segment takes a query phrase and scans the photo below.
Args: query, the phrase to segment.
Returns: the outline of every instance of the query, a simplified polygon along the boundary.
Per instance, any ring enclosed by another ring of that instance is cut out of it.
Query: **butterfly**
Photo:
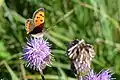
[[[45,16],[44,12],[44,8],[40,8],[34,12],[32,19],[27,19],[25,23],[25,25],[26,33],[29,34],[34,37],[43,37],[44,32],[43,31],[43,26],[45,21],[44,20]]]

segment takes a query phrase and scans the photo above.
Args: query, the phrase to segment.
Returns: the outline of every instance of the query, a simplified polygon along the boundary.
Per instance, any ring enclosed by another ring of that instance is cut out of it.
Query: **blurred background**
[[[25,21],[27,18],[31,18],[35,10],[41,7],[45,8],[45,19],[44,30],[45,30],[50,27],[54,27],[50,29],[49,29],[44,38],[48,38],[48,40],[52,45],[51,50],[52,48],[52,54],[54,55],[55,59],[53,63],[52,67],[46,67],[44,71],[45,76],[46,80],[75,80],[75,77],[73,73],[70,69],[70,62],[67,56],[65,55],[66,51],[66,47],[67,43],[75,39],[83,39],[88,43],[92,44],[94,47],[96,54],[91,66],[94,70],[96,72],[98,72],[104,69],[108,69],[108,68],[114,73],[113,76],[116,80],[120,80],[120,24],[120,0],[0,0],[0,79],[7,80],[36,80],[41,79],[39,72],[31,70],[31,69],[25,67],[24,62],[19,59],[22,53],[22,47],[26,42],[26,37],[29,35],[26,35],[25,26]]]

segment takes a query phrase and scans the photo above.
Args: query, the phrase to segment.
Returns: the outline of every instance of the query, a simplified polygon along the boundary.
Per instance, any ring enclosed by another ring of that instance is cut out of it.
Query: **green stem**
[[[44,75],[41,75],[42,80],[45,80]]]

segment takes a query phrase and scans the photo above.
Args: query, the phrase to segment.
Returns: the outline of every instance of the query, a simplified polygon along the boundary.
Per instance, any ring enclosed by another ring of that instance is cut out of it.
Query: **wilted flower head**
[[[100,72],[97,74],[93,72],[93,70],[89,73],[88,74],[88,75],[82,78],[84,79],[81,80],[112,80],[111,76],[112,77],[111,75],[113,75],[109,73],[111,72],[109,70],[105,70]],[[82,79],[77,79],[80,80]]]
[[[95,55],[94,49],[93,48],[90,44],[86,44],[84,40],[75,40],[71,42],[70,42],[68,46],[67,53],[68,56],[71,61],[71,68],[75,74],[80,75],[85,75],[88,71],[89,73],[90,67],[90,66],[92,59]]]
[[[76,74],[78,75],[76,76],[82,76],[87,74],[90,70],[90,65],[85,63],[75,62],[77,61],[71,61],[71,70]]]
[[[46,67],[46,65],[50,63],[51,55],[50,46],[48,42],[43,40],[42,38],[30,38],[30,40],[28,40],[26,47],[23,48],[23,54],[21,58],[22,59],[26,61],[27,63],[27,67],[29,67],[35,70],[35,69],[40,71],[41,75],[42,74],[42,70]]]

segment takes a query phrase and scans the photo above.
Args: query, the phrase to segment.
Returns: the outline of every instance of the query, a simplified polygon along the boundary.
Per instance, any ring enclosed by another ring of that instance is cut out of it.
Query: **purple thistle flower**
[[[111,72],[108,70],[101,71],[97,74],[93,72],[93,69],[92,71],[88,73],[89,74],[81,78],[80,76],[78,80],[82,80],[81,79],[84,80],[112,80],[111,76],[112,77],[111,75],[113,75],[109,73]],[[83,78],[84,79],[82,79],[82,78]]]
[[[50,63],[51,59],[50,46],[48,42],[43,40],[42,38],[30,38],[30,40],[28,40],[26,47],[23,48],[23,54],[21,58],[22,59],[26,61],[27,63],[27,67],[29,67],[35,70],[39,70],[41,74],[43,74],[42,71],[46,66],[46,65]]]

